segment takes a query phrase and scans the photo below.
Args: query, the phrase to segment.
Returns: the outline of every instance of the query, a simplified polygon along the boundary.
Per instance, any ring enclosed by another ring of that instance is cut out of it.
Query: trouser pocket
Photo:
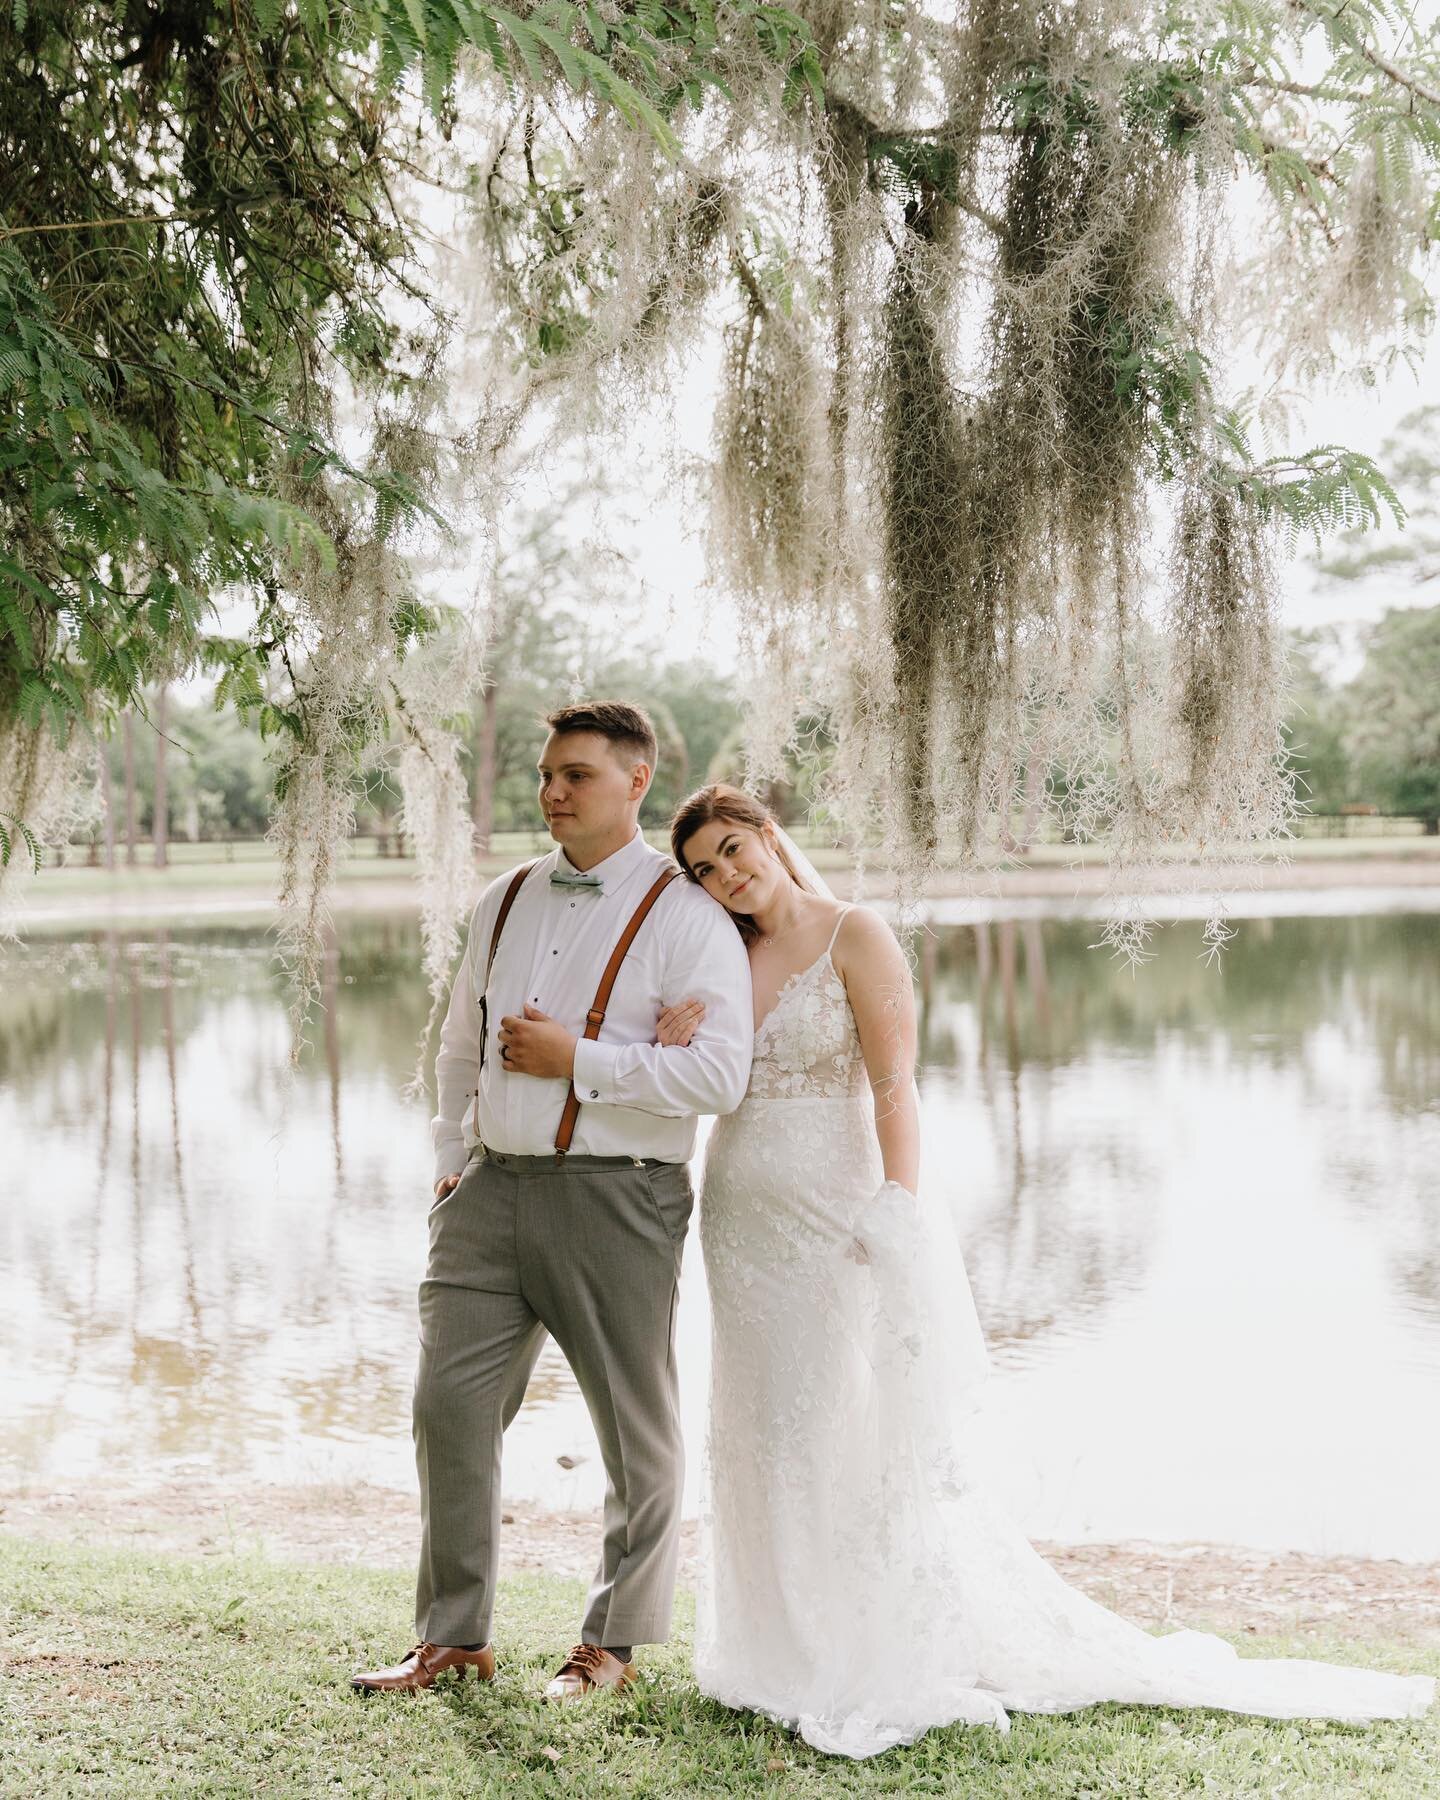
[[[659,1163],[645,1166],[646,1182],[657,1217],[668,1238],[678,1248],[684,1241],[693,1209],[694,1197],[688,1169],[685,1164]]]

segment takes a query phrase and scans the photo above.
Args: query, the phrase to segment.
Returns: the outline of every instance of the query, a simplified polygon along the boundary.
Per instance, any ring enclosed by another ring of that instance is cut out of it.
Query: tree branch
[[[12,227],[0,227],[0,241],[27,235],[110,228],[120,226],[162,226],[196,221],[211,216],[211,209],[201,211],[177,212],[166,215],[123,215],[105,218],[58,222]]]
[[[1314,0],[1294,0],[1300,9],[1323,24],[1338,31],[1350,48],[1393,83],[1405,89],[1414,99],[1418,98],[1428,105],[1440,109],[1440,90],[1393,62],[1364,40],[1360,33],[1340,24],[1344,3],[1332,10]]]
[[[1412,108],[1414,98],[1418,98],[1430,106],[1440,109],[1440,91],[1389,60],[1367,43],[1357,39],[1353,45],[1357,52],[1391,81],[1405,89],[1412,95]]]
[[[1324,83],[1310,84],[1276,78],[1263,74],[1252,63],[1235,82],[1235,86],[1255,86],[1274,92],[1290,94],[1299,97],[1325,100],[1351,105],[1363,105],[1374,97],[1367,92],[1340,88]]]
[[[103,229],[124,226],[145,226],[162,227],[174,224],[216,222],[226,213],[241,213],[258,209],[279,202],[292,203],[293,195],[277,192],[246,196],[226,196],[223,207],[209,206],[202,208],[177,211],[163,215],[126,215],[18,226],[0,226],[0,241],[27,235]]]

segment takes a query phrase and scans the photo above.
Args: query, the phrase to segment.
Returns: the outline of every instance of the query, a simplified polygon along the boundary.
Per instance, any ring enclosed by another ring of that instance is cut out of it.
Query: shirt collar
[[[648,846],[638,826],[632,839],[620,849],[584,873],[599,880],[612,891],[632,875],[639,866],[648,852]],[[580,875],[562,848],[557,848],[555,867],[562,872]]]

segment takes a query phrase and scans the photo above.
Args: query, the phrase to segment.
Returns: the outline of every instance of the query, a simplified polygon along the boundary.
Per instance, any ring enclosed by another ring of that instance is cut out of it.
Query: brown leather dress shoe
[[[488,1645],[473,1651],[421,1642],[396,1666],[356,1674],[352,1678],[352,1688],[361,1693],[401,1691],[411,1692],[430,1687],[442,1672],[454,1669],[458,1680],[463,1680],[467,1669],[474,1667],[478,1680],[492,1681],[495,1671],[495,1660],[492,1648]]]
[[[546,1702],[568,1701],[581,1698],[601,1688],[619,1689],[636,1682],[637,1672],[634,1662],[621,1663],[616,1657],[597,1645],[579,1644],[573,1648],[564,1664],[547,1685],[543,1697]]]

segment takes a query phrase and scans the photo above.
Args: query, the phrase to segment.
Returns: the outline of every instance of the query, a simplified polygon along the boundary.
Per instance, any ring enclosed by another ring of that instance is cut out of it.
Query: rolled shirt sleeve
[[[751,975],[743,942],[726,910],[696,889],[681,889],[675,897],[685,911],[670,934],[663,974],[662,1003],[667,1007],[689,997],[703,1001],[706,1013],[689,1046],[609,1043],[582,1039],[576,1046],[573,1078],[577,1095],[583,1104],[621,1106],[663,1116],[730,1113],[739,1105],[748,1084],[754,1038]]]

